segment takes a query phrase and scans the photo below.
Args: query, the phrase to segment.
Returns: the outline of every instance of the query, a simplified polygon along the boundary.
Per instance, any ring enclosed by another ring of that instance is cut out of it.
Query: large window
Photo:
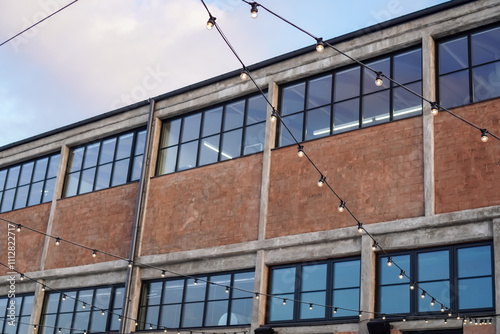
[[[59,164],[60,154],[53,155],[44,157],[0,170],[0,212],[4,212],[52,201]]]
[[[357,65],[341,69],[287,85],[282,88],[279,108],[285,124],[299,142],[318,138],[417,115],[422,114],[422,100],[418,97],[388,80],[384,80],[380,86],[375,85],[376,75],[371,71]],[[370,67],[397,81],[417,93],[422,94],[422,71],[421,48],[416,48],[365,63]],[[277,145],[284,146],[296,143],[285,128],[281,125],[279,133]]]
[[[359,310],[360,288],[360,258],[335,260],[274,267],[270,269],[270,276],[269,293],[275,297],[268,297],[267,323],[308,321],[329,320],[339,318],[358,317],[358,311],[348,311],[352,310]],[[311,308],[311,303],[316,304],[333,306],[327,308],[315,305]],[[294,302],[290,300],[299,300],[303,303]]]
[[[439,100],[441,105],[448,108],[486,100],[500,96],[500,26],[475,31],[438,42]]]
[[[98,287],[60,292],[48,292],[45,296],[39,333],[44,334],[53,334],[60,333],[64,334],[77,333],[81,333],[85,330],[90,333],[99,333],[111,331],[118,331],[120,327],[120,323],[119,318],[122,312],[123,298],[124,288],[119,286],[110,286],[106,287]]]
[[[139,329],[143,330],[169,328],[188,328],[211,327],[239,325],[250,325],[251,318],[254,284],[254,272],[249,270],[244,272],[224,273],[214,274],[192,278],[183,278],[167,279],[159,281],[145,282],[143,286],[139,316]],[[207,285],[207,281],[215,283]],[[227,289],[231,286],[236,289]]]
[[[267,103],[262,95],[253,96],[229,102],[219,106],[177,118],[164,121],[162,130],[157,170],[157,175],[167,174],[234,158],[262,151],[264,146]]]
[[[9,299],[7,296],[0,297],[0,332],[6,334],[26,334],[30,332],[30,321],[33,305],[33,294],[29,295],[19,295]]]
[[[400,266],[411,279],[404,277],[399,279],[400,269],[394,266],[387,266],[388,256],[383,254],[378,257],[378,311],[387,314],[407,314],[414,315],[425,314],[434,312],[441,313],[441,303],[447,308],[463,313],[470,313],[494,309],[493,264],[492,249],[491,244],[477,244],[475,245],[464,245],[433,249],[415,250],[417,251],[390,254],[392,260]],[[438,301],[432,306],[430,297],[421,298],[422,290],[409,288],[413,281]]]
[[[112,137],[96,142],[72,149],[68,161],[67,172],[64,191],[64,197],[68,197],[124,184],[131,181],[139,180],[141,173],[146,137],[146,130],[137,130]]]

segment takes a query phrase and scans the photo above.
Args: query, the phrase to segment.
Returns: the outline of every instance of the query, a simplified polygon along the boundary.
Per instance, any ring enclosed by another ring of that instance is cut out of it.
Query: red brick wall
[[[441,112],[435,118],[435,175],[436,213],[442,213],[490,206],[495,205],[500,205],[500,141],[490,137],[488,142],[484,143],[480,141],[480,131],[462,122],[445,112]],[[496,135],[500,135],[500,98],[459,108],[454,108],[453,112],[482,127],[487,129]]]
[[[13,231],[15,234],[15,269],[20,272],[29,272],[38,271],[40,267],[43,247],[45,236],[24,228],[19,232]],[[46,229],[50,213],[50,203],[47,203],[35,206],[13,211],[2,214],[1,217],[17,224],[21,224],[41,232],[46,232]],[[8,265],[8,255],[7,251],[8,243],[8,224],[4,221],[0,221],[0,234],[2,237],[0,240],[0,262]],[[9,270],[0,265],[0,275],[5,275]]]
[[[371,223],[424,215],[423,189],[422,132],[422,117],[417,117],[316,140],[304,144],[305,150],[327,178],[328,182],[362,223]],[[339,228],[349,226],[356,226],[356,222],[346,212],[340,214],[337,209],[340,202],[326,187],[320,188],[316,185],[320,175],[305,158],[297,157],[297,146],[275,149],[272,153],[271,176],[267,230],[267,237],[271,238],[280,236]]]
[[[495,325],[465,325],[467,326],[463,326],[463,334],[495,334]]]
[[[142,244],[141,256],[225,245],[255,240],[258,236],[259,207],[262,173],[262,154],[253,155],[173,174],[158,177],[151,180]]]
[[[60,200],[58,201],[55,215],[53,220],[52,235],[123,257],[128,257],[138,188],[138,182],[121,186]],[[68,267],[107,261],[117,260],[99,253],[94,259],[91,251],[62,242],[58,247],[55,242],[51,242],[49,246],[45,269]]]

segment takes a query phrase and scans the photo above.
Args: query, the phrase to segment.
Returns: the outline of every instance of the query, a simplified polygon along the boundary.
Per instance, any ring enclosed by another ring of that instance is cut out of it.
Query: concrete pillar
[[[499,262],[500,256],[500,218],[495,218],[497,219],[493,219],[492,227],[493,233],[493,248],[494,246],[493,255],[495,260],[494,263],[494,268],[495,278],[494,276],[495,285],[494,290],[496,291],[495,302],[496,307],[495,314],[500,314],[500,260]],[[498,317],[493,317],[494,323],[495,328],[496,326],[496,333],[500,333],[500,322]]]
[[[375,304],[375,299],[376,287],[375,283],[376,259],[375,253],[372,249],[372,240],[367,234],[362,235],[361,250],[361,267],[360,290],[360,310],[370,313],[363,313],[360,324],[359,333],[362,334],[369,334],[366,323],[372,318],[374,318]]]
[[[268,268],[265,263],[265,259],[266,255],[265,251],[261,250],[257,252],[255,270],[254,292],[255,291],[262,293],[266,293],[267,287]],[[250,334],[252,334],[256,328],[265,323],[265,317],[267,297],[261,295],[258,300],[254,296],[254,300],[252,310],[252,316],[251,323]]]

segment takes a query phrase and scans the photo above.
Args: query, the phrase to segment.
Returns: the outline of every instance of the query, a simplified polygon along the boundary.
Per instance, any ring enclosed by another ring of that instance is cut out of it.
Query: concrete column
[[[434,167],[434,117],[431,113],[431,109],[429,103],[423,101],[423,153],[424,175],[424,198],[425,216],[430,216],[435,214],[435,190]],[[431,101],[436,101],[436,82],[435,77],[436,73],[435,66],[435,44],[434,40],[430,34],[424,31],[422,42],[422,64],[423,96]]]
[[[365,233],[362,237],[361,248],[361,268],[360,291],[360,310],[370,313],[363,313],[360,324],[359,333],[362,334],[368,334],[368,330],[366,325],[369,320],[374,317],[373,313],[375,310],[375,296],[376,288],[375,281],[376,259],[375,253],[372,249],[372,239],[367,235]]]
[[[267,285],[268,269],[265,263],[265,259],[266,255],[265,251],[261,250],[257,252],[256,261],[255,272],[254,291],[257,291],[264,294],[267,290]],[[252,318],[251,323],[250,334],[252,334],[256,328],[265,323],[265,315],[267,298],[264,296],[260,296],[257,300],[254,296],[254,300],[252,310]]]
[[[500,314],[500,253],[500,218],[494,219],[492,224],[493,236],[493,245],[494,249],[493,254],[495,260],[494,262],[494,266],[495,278],[494,276],[496,294],[495,298],[495,306],[496,304],[495,314]],[[498,317],[493,317],[494,323],[496,329],[495,333],[500,333],[500,322]]]

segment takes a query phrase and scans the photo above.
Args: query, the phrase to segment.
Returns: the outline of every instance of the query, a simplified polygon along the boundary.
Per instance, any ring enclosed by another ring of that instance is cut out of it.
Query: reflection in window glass
[[[215,109],[206,111],[202,114],[204,115],[203,124],[202,135],[203,137],[212,135],[220,132],[221,127],[222,115],[222,107],[220,107]]]
[[[6,296],[0,297],[0,332],[6,334],[25,334],[29,333],[28,331],[33,305],[33,295],[16,295],[16,298],[10,299]],[[15,316],[16,324],[15,326],[9,325],[10,317],[9,319],[10,311],[8,308],[11,304],[11,301],[15,306]]]
[[[202,144],[200,147],[200,151],[199,164],[200,166],[216,162],[218,161],[219,153],[219,145],[220,135],[216,135],[211,137],[205,138],[201,140]]]
[[[390,96],[388,90],[385,91],[368,95],[363,98],[363,111],[362,126],[370,126],[390,121],[389,106]]]
[[[343,102],[339,102],[334,105],[334,116],[333,127],[334,133],[339,133],[353,130],[359,128],[359,99],[354,99]]]
[[[442,76],[441,75],[439,85],[440,104],[447,108],[451,108],[469,103],[470,99],[469,94],[469,86],[468,71],[466,70]]]
[[[443,43],[439,43],[439,70],[440,74],[444,74],[463,69],[468,68],[467,39],[468,38],[465,37]]]
[[[198,138],[200,134],[201,114],[202,113],[196,113],[196,114],[189,116],[188,116],[183,119],[182,134],[182,142],[185,142]]]
[[[313,108],[325,105],[331,103],[332,83],[332,75],[327,76],[316,79],[309,80],[309,90],[307,102],[307,108]]]
[[[341,71],[340,71],[335,74],[335,101],[340,101],[358,96],[360,93],[360,67],[356,67]]]
[[[221,161],[231,159],[240,155],[242,134],[242,129],[238,129],[233,131],[227,132],[223,134],[222,142],[221,157],[220,156]]]
[[[311,110],[306,113],[306,130],[305,139],[308,140],[312,139],[319,138],[330,135],[330,106]]]
[[[422,79],[422,63],[421,50],[413,50],[394,56],[394,74],[393,79],[402,84],[405,84],[411,82],[418,81]]]
[[[300,142],[302,139],[302,137],[303,114],[299,113],[291,116],[287,116],[282,118],[283,123],[286,125],[291,132],[291,135],[284,127],[280,127],[282,132],[280,136],[280,146],[284,146],[292,144],[295,144],[295,140],[292,138],[294,137]]]
[[[305,100],[305,83],[300,83],[295,85],[284,88],[282,92],[282,105],[281,109],[282,115],[287,115],[292,114],[296,112],[304,110]]]
[[[264,142],[265,136],[265,123],[261,123],[246,127],[244,146],[244,154],[250,154],[259,152],[263,151]]]
[[[500,97],[500,61],[497,62],[477,67],[473,69],[473,98],[475,102],[477,102],[493,98]]]
[[[422,99],[415,95],[409,92],[405,89],[401,87],[398,87],[393,90],[393,119],[400,119],[416,115],[420,115],[422,112]],[[422,87],[421,82],[417,82],[419,83],[405,85],[406,87],[419,94],[423,93],[422,92]]]
[[[489,29],[485,31],[474,34],[473,33],[471,37],[472,53],[472,64],[473,66],[493,61],[500,60],[500,27],[496,27],[498,28]]]

